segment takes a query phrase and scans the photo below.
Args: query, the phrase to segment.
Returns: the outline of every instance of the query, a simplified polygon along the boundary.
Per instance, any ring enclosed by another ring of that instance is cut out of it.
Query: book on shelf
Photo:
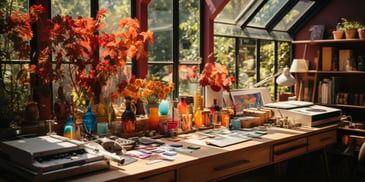
[[[341,81],[341,77],[335,76],[330,77],[332,78],[325,78],[318,82],[318,102],[322,104],[334,104],[338,103],[338,93],[340,90]]]
[[[299,94],[301,102],[302,101],[312,101],[312,98],[314,86],[314,80],[308,79],[310,80],[301,80],[300,85],[300,94]]]
[[[349,71],[346,67],[347,63],[351,64],[349,65],[347,65],[353,67],[354,65],[354,51],[350,49],[340,49],[339,52],[339,71]]]
[[[322,47],[322,71],[332,71],[337,70],[337,66],[335,65],[339,64],[336,62],[338,61],[337,56],[337,49],[334,47]]]

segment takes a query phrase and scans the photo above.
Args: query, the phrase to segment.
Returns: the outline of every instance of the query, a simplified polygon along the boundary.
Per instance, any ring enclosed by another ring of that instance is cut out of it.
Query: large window
[[[179,65],[178,69],[179,81],[179,95],[193,95],[197,89],[199,85],[198,80],[198,73],[200,73],[200,64],[202,61],[200,58],[200,6],[199,1],[191,0],[179,0],[179,45]]]
[[[148,6],[148,29],[154,32],[155,43],[148,46],[149,55],[148,62],[149,62],[148,69],[148,77],[153,77],[156,79],[168,81],[172,81],[173,67],[172,69],[173,57],[173,1],[163,0],[152,0]]]
[[[119,23],[119,19],[131,16],[131,0],[99,0],[98,5],[99,9],[104,9],[107,11],[106,18],[102,20],[107,26],[103,31],[107,32],[111,32],[115,30]],[[97,11],[97,9],[92,10],[90,5],[92,5],[90,0],[72,0],[72,2],[69,0],[52,0],[51,9],[51,16],[54,17],[58,15],[68,15],[74,18],[79,16],[86,17],[91,17],[91,11]],[[123,70],[119,70],[120,72],[119,76],[115,77],[111,76],[110,78],[101,89],[102,97],[96,99],[104,99],[104,101],[108,102],[110,92],[114,90],[119,82],[123,79],[129,78],[131,74],[131,64],[130,60]],[[55,100],[57,96],[57,91],[59,86],[62,85],[66,94],[67,100],[70,100],[71,93],[74,91],[73,89],[70,75],[65,74],[62,81],[54,82],[53,87],[53,95]],[[75,72],[73,65],[63,64],[65,72]],[[116,102],[116,104],[120,104],[123,100],[119,99]]]
[[[30,58],[24,58],[23,60],[19,60],[19,57],[15,55],[14,37],[9,34],[1,32],[0,35],[0,106],[0,127],[4,124],[11,121],[16,121],[22,117],[20,116],[15,116],[16,112],[18,115],[24,109],[23,104],[33,98],[28,97],[31,93],[29,83],[29,75],[23,70],[27,70],[29,68]],[[28,13],[29,9],[29,0],[0,0],[0,11],[4,13],[2,16],[10,17],[8,16],[15,15],[14,12],[18,11],[22,13]],[[5,26],[1,24],[1,30]]]
[[[254,86],[258,82],[272,76],[284,68],[285,66],[290,64],[290,44],[287,42],[242,38],[238,38],[215,36],[214,42],[215,60],[218,62],[227,66],[230,75],[234,75],[236,80],[236,88],[249,88]],[[290,87],[275,85],[274,78],[259,86],[269,87],[272,98],[276,98],[277,93],[289,91]]]
[[[199,73],[200,55],[200,2],[192,0],[181,0],[178,2],[167,0],[152,0],[148,7],[148,29],[154,32],[155,44],[149,45],[149,61],[148,75],[166,81],[174,81],[176,83],[176,90],[181,95],[192,95],[197,86],[197,77],[192,76],[193,71]],[[174,21],[174,17],[179,17],[178,21]]]

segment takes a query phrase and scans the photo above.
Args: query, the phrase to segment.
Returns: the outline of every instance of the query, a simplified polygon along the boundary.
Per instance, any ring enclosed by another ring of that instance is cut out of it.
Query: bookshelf
[[[308,58],[314,66],[307,73],[303,73],[296,75],[296,79],[299,79],[301,83],[295,94],[302,100],[311,101],[317,104],[340,108],[342,109],[344,114],[351,115],[354,120],[361,121],[365,121],[363,114],[365,111],[365,60],[365,40],[359,39],[344,39],[340,40],[302,40],[292,41],[293,45],[300,44],[305,44],[305,51],[309,46],[318,51],[314,57]]]

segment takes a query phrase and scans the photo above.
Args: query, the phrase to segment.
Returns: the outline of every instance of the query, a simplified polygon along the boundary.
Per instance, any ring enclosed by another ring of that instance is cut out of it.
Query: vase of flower
[[[146,115],[149,116],[150,114],[150,108],[159,108],[159,103],[145,103],[144,105],[143,103],[144,110]]]
[[[213,90],[210,85],[208,85],[204,87],[204,94],[205,106],[208,107],[209,107],[214,104],[214,100],[216,99],[219,106],[222,106],[223,104],[223,89],[221,89],[218,91]]]
[[[206,63],[202,72],[200,75],[199,80],[200,85],[205,88],[204,89],[204,93],[205,107],[209,107],[213,104],[213,100],[217,98],[217,103],[221,106],[223,106],[223,90],[229,91],[230,89],[230,85],[235,81],[233,76],[228,76],[228,71],[227,67],[218,63]]]

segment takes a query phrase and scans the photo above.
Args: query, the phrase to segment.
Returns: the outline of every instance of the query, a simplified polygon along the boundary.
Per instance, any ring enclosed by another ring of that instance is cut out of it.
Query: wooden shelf
[[[332,107],[336,107],[349,108],[364,109],[365,109],[365,106],[353,105],[338,104],[319,104],[322,105]]]
[[[307,44],[311,45],[322,44],[328,44],[345,43],[365,43],[365,39],[340,39],[336,40],[332,39],[327,39],[329,40],[300,40],[292,41],[292,44]]]
[[[308,72],[312,73],[325,74],[365,74],[365,71],[320,71],[312,70]]]

